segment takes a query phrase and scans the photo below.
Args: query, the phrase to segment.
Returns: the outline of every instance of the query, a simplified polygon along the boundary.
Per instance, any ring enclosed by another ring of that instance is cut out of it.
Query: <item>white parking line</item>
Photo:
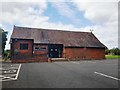
[[[71,63],[79,64],[79,62],[71,61]]]
[[[20,71],[21,65],[20,63],[16,76],[15,79],[17,79]]]
[[[93,73],[103,76],[116,80],[120,80],[120,79],[112,76],[107,75],[102,73],[96,72]]]
[[[0,75],[1,78],[0,81],[4,81],[17,80],[15,78],[7,77],[9,76]],[[17,74],[14,74],[10,76],[15,76]],[[4,80],[4,79],[5,79],[6,80]]]
[[[54,62],[52,63],[64,64],[71,63],[69,62]]]
[[[21,63],[18,68],[17,73],[15,74],[10,75],[10,76],[0,75],[1,78],[0,81],[5,81],[16,80],[18,79],[19,71],[20,73]],[[15,76],[15,78],[12,78],[11,76]],[[4,79],[5,79],[6,80],[4,80]]]
[[[82,62],[93,63],[97,63],[94,61],[84,61]]]

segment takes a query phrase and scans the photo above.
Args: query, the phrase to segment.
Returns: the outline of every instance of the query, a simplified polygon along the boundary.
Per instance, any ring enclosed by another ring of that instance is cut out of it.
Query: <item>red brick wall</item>
[[[33,48],[33,41],[31,40],[16,40],[18,41],[12,40],[11,49],[11,53],[14,57],[14,52],[16,48],[18,50],[18,54],[22,56],[23,55],[27,55],[32,56],[33,50],[32,46]],[[28,44],[28,50],[20,50],[20,44]]]
[[[96,49],[88,48],[86,54],[88,55],[87,58],[96,59],[105,59],[105,49]]]
[[[14,50],[17,49],[18,49],[18,52],[19,56],[23,57],[22,56],[22,55],[31,56],[35,56],[33,57],[37,59],[47,58],[48,54],[48,45],[33,44],[33,41],[31,40],[16,40],[18,41],[13,40],[11,46],[11,53],[12,55],[10,56],[14,56]],[[68,48],[63,48],[63,54],[62,56],[64,57],[74,59],[72,58],[76,59],[74,58],[83,59],[104,59],[105,57],[105,51],[104,49],[90,48],[72,48],[68,47],[70,48],[66,47]],[[28,44],[28,50],[20,50],[20,44]],[[40,47],[38,48],[42,47],[44,48],[45,46],[46,50],[35,50],[34,51],[35,47]]]
[[[38,62],[43,61],[48,61],[48,45],[34,44],[33,49],[33,56],[35,61],[40,61]],[[39,49],[34,49],[37,48]],[[43,48],[44,48],[44,49],[43,50]]]
[[[71,58],[75,58],[86,59],[104,59],[105,57],[105,50],[103,49],[89,48],[64,48],[63,53],[63,57]]]
[[[11,44],[11,56],[12,62],[47,62],[48,60],[48,56],[47,58],[48,54],[48,46],[47,45],[33,44],[33,41],[31,40],[16,40],[18,41],[13,40]],[[28,50],[20,50],[20,44],[28,44]],[[34,51],[35,47],[44,47],[47,49],[45,50],[35,50]],[[18,55],[14,54],[14,50],[17,49],[18,49],[18,54],[16,54]]]

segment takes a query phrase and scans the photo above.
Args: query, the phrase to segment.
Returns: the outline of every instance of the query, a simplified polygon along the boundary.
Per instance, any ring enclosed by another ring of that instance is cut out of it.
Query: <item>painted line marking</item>
[[[70,62],[52,62],[54,63],[61,64],[65,64]]]
[[[11,76],[15,76],[15,78],[11,78],[10,76],[1,75],[0,76],[1,77],[3,78],[1,79],[0,80],[1,81],[6,81],[17,80],[20,70],[21,66],[21,64],[20,64],[17,71],[17,74],[15,74],[11,75]],[[1,80],[4,79],[6,79],[7,77],[7,80]]]
[[[71,63],[79,64],[79,62],[71,61]]]
[[[20,63],[16,76],[15,79],[17,79],[20,71],[21,65]]]
[[[6,81],[17,80],[14,78],[7,78],[9,79],[1,80],[2,81]]]
[[[120,79],[112,76],[107,75],[102,73],[96,72],[93,73],[106,77],[116,80],[120,80]]]
[[[86,63],[88,62],[89,63],[97,63],[94,61],[82,61]]]
[[[70,61],[68,62],[52,62],[55,63],[66,64],[70,63],[79,64],[83,61]],[[84,61],[82,62],[89,63],[97,63],[94,61]]]
[[[15,78],[12,78],[7,76],[2,76],[2,78],[0,79],[0,81],[10,81],[10,80],[17,80]],[[10,76],[12,76],[16,75],[16,74]],[[5,80],[4,80],[5,79]],[[7,79],[7,80],[6,79]]]

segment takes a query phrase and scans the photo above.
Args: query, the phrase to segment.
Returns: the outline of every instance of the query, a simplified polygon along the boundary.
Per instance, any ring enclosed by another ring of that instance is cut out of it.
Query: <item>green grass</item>
[[[120,58],[120,55],[105,55],[106,59],[115,59]]]

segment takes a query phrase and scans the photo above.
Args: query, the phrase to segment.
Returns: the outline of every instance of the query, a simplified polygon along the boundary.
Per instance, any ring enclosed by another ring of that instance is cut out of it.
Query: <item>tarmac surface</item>
[[[5,69],[8,70],[8,68],[13,70],[8,74],[13,74],[14,77],[6,76],[7,77],[9,78],[5,79],[2,79],[2,88],[118,88],[118,84],[120,80],[118,77],[118,71],[120,71],[120,69],[118,69],[118,61],[117,59],[113,59],[111,60],[102,60],[84,61],[79,61],[53,62],[35,63],[28,63],[16,64],[12,64],[4,63],[2,66],[4,67],[2,71],[3,73],[1,77],[5,77],[6,72],[5,74]],[[15,78],[16,79],[11,79],[11,78]],[[12,69],[11,67],[12,65]]]

